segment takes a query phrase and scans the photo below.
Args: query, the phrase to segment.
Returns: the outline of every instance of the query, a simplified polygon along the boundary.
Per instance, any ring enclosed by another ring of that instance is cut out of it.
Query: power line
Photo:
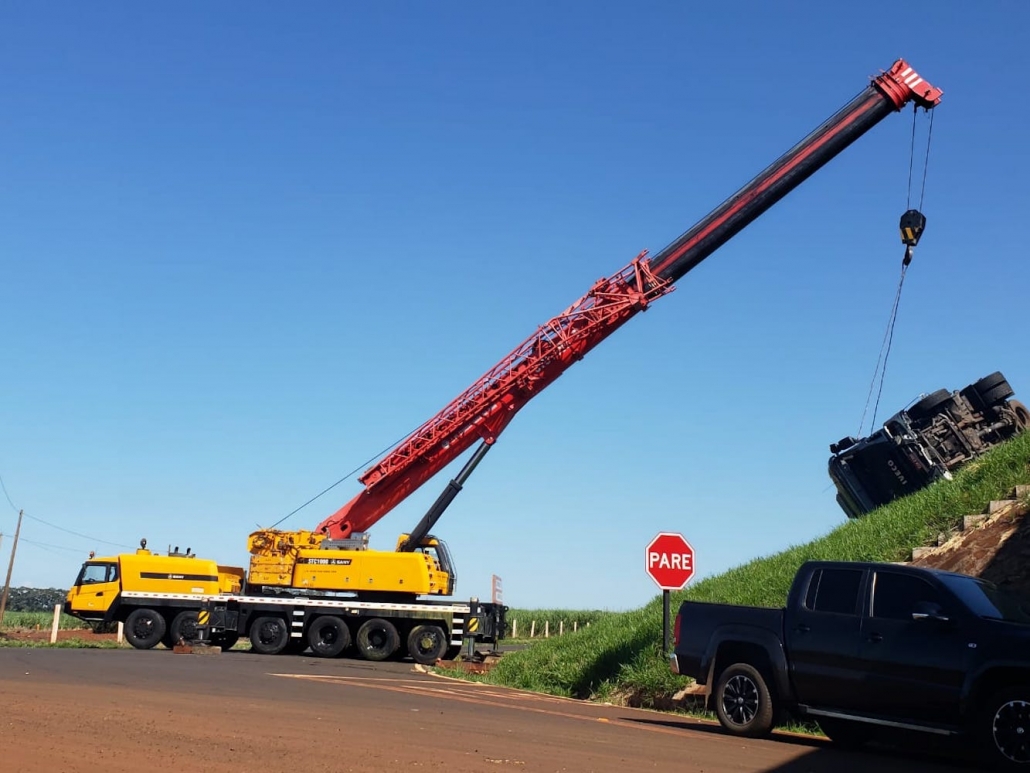
[[[20,541],[45,549],[50,549],[63,550],[79,554],[81,555],[84,551],[80,548],[71,548],[64,546],[48,543],[38,542],[22,537]]]
[[[26,513],[25,515],[30,519],[61,531],[92,542],[96,542],[117,547],[132,549],[132,547],[126,544],[108,541],[97,538],[74,531],[57,525],[48,521]]]
[[[8,493],[5,485],[3,482],[2,476],[0,476],[0,488],[2,488],[4,494],[9,504],[14,512],[16,513],[20,510],[15,506]]]

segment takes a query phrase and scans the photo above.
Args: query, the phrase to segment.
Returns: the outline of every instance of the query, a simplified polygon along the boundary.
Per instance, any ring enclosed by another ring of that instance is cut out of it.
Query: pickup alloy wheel
[[[987,719],[988,720],[989,746],[997,763],[1005,769],[1021,769],[1030,771],[1030,688],[1015,688],[998,693],[989,704]]]
[[[771,695],[765,680],[759,671],[749,664],[738,663],[729,666],[722,673],[717,683],[714,697],[717,716],[723,728],[734,735],[756,737],[767,735],[772,730],[774,714]]]

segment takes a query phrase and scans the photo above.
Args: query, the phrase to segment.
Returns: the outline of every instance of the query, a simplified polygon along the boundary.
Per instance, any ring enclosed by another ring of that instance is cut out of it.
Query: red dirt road
[[[7,773],[183,771],[334,771],[595,771],[605,773],[646,771],[770,773],[953,772],[957,769],[922,758],[842,753],[820,742],[779,735],[777,740],[749,741],[728,737],[712,726],[676,716],[554,698],[416,673],[410,664],[263,656],[235,652],[209,656],[114,650],[0,649],[0,768]]]

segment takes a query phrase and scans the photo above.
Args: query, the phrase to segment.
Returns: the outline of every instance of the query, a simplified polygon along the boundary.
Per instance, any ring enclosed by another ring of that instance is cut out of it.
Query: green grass
[[[27,629],[34,630],[38,628],[42,630],[50,630],[53,619],[53,612],[20,612],[5,611],[0,629],[12,630],[17,629]],[[89,627],[83,621],[62,613],[59,620],[59,628],[64,630],[75,629],[84,629]]]
[[[1030,431],[998,447],[960,471],[953,481],[942,481],[857,520],[851,520],[809,543],[793,546],[780,553],[747,562],[719,576],[713,576],[671,596],[673,616],[684,599],[773,607],[783,606],[796,570],[806,560],[906,561],[913,547],[933,542],[937,535],[958,525],[963,515],[982,512],[990,500],[1007,497],[1014,485],[1030,483]],[[661,708],[669,705],[671,696],[689,681],[672,674],[661,652],[662,603],[659,595],[643,608],[631,612],[600,614],[589,627],[567,635],[539,641],[524,651],[507,654],[486,677],[484,681],[552,694],[598,700],[627,699],[636,705]],[[788,518],[790,513],[767,513],[768,518]]]

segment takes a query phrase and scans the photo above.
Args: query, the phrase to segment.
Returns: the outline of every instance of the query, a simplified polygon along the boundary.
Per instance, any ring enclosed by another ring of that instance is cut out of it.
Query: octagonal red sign
[[[664,590],[676,590],[682,588],[694,575],[694,550],[681,534],[661,532],[648,545],[645,552],[645,568],[650,577]]]

